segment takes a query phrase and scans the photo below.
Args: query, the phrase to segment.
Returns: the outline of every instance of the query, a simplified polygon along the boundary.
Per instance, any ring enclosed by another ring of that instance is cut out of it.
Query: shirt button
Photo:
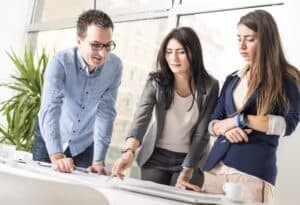
[[[78,119],[78,123],[79,122],[82,120]]]
[[[75,130],[71,131],[74,133],[75,133]]]
[[[86,94],[87,96],[89,92],[86,92]]]
[[[82,109],[85,109],[84,105],[83,107],[82,105]]]

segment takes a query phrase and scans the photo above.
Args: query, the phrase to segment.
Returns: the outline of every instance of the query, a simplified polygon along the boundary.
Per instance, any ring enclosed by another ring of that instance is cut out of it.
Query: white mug
[[[223,185],[223,189],[225,193],[226,198],[233,201],[239,202],[243,201],[244,193],[244,188],[242,184],[235,183],[231,182],[228,182]]]

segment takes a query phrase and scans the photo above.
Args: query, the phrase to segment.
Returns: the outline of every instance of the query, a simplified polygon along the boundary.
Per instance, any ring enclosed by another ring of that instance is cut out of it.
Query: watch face
[[[237,127],[241,128],[245,128],[246,127],[248,123],[246,117],[247,116],[243,113],[241,113],[236,116],[236,121]]]
[[[246,116],[243,112],[241,115],[242,120],[241,118],[242,129],[243,128],[245,128],[246,127],[248,123],[246,117]]]

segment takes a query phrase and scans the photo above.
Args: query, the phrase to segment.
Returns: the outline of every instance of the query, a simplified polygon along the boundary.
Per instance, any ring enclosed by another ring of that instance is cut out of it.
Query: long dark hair
[[[195,100],[195,90],[193,90],[192,83],[194,83],[197,88],[202,88],[198,92],[205,93],[205,79],[208,75],[203,63],[202,49],[200,41],[196,33],[192,28],[188,27],[181,27],[177,28],[174,28],[164,39],[160,47],[157,58],[157,71],[150,74],[150,79],[154,79],[162,88],[162,97],[164,97],[165,104],[166,104],[165,108],[168,109],[173,101],[174,95],[174,75],[170,69],[166,60],[166,49],[168,42],[172,39],[177,40],[183,47],[187,56],[190,65],[189,74],[189,88],[192,94],[193,98],[193,102],[190,108],[192,107]]]
[[[238,25],[242,24],[246,26],[257,33],[258,43],[255,58],[252,64],[250,71],[249,89],[246,97],[250,97],[255,90],[258,89],[258,94],[257,105],[258,109],[257,114],[262,115],[268,114],[274,110],[278,106],[282,108],[287,112],[290,104],[287,96],[284,79],[286,76],[293,80],[297,85],[299,91],[300,79],[300,72],[294,67],[288,63],[284,55],[277,26],[275,21],[271,14],[263,10],[256,10],[241,17]]]

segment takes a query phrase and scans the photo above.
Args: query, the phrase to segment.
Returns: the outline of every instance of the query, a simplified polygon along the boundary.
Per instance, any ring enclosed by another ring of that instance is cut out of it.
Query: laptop
[[[202,193],[186,190],[181,189],[174,187],[160,184],[152,182],[144,181],[143,184],[139,183],[122,183],[118,184],[118,188],[124,190],[133,192],[143,194],[159,197],[173,200],[191,203],[196,204],[211,205],[215,205],[222,204],[224,196],[225,195],[218,195],[214,194]]]

